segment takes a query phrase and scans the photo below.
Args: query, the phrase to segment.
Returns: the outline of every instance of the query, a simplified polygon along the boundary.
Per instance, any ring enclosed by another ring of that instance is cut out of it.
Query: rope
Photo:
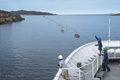
[[[70,29],[74,31],[75,32],[74,37],[79,38],[80,38],[80,36],[77,31],[73,28],[68,26],[63,26],[63,25],[58,23],[54,20],[47,18],[49,17],[44,16],[42,16],[48,20],[52,21],[53,22],[60,27],[61,31],[61,32],[65,33],[63,32],[67,32],[68,29]],[[86,37],[82,35],[83,37],[91,42],[93,40],[91,40]]]
[[[64,26],[60,24],[55,21],[44,16],[42,16],[48,20],[52,21],[53,22],[60,27],[61,27],[62,30],[64,28]]]

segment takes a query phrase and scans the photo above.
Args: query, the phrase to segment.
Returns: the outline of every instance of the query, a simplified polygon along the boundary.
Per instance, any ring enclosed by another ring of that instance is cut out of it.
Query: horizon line
[[[110,15],[114,14],[112,15],[116,14],[120,14],[120,12],[116,13],[56,13],[45,11],[33,10],[25,10],[21,9],[21,10],[2,10],[4,11],[11,11],[9,12],[14,11],[22,11],[22,10],[25,11],[32,11],[41,12],[45,12],[54,14],[61,15]],[[3,9],[0,9],[1,10]]]

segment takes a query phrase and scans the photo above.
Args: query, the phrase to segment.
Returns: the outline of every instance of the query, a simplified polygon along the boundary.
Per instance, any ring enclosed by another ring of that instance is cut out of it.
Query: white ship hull
[[[87,44],[86,44],[73,51],[65,60],[65,62],[68,68],[67,69],[69,72],[69,76],[70,80],[92,80],[99,69],[99,67],[102,63],[102,58],[104,57],[101,57],[97,54],[99,54],[98,47],[93,45],[97,44],[97,42],[92,42]],[[106,47],[108,48],[108,53],[109,59],[120,59],[120,41],[103,41],[102,40],[103,48]],[[59,69],[54,79],[55,80],[64,80],[62,76],[61,77],[62,71],[63,70]],[[81,68],[78,68],[77,65],[78,62],[81,62],[82,64]]]

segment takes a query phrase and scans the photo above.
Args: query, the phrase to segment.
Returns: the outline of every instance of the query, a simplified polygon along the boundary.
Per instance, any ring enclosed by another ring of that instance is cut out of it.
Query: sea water
[[[85,44],[96,40],[94,36],[97,35],[97,36],[102,38],[102,40],[108,40],[109,22],[109,18],[111,18],[111,28],[110,26],[111,32],[111,40],[120,40],[120,16],[96,16],[68,15],[53,15],[51,16],[21,16],[25,18],[25,20],[24,21],[12,23],[13,24],[6,24],[0,25],[0,80],[52,80],[57,72],[58,68],[57,63],[59,62],[58,59],[58,55],[60,54],[64,56],[64,59],[73,51],[77,48]],[[56,24],[55,22],[62,25],[65,30],[65,33],[61,32],[61,27]],[[80,35],[80,38],[75,38],[74,36],[76,33]],[[46,17],[52,20],[49,20],[44,17]],[[66,26],[70,27],[71,28],[66,28]],[[50,21],[53,20],[55,21]]]

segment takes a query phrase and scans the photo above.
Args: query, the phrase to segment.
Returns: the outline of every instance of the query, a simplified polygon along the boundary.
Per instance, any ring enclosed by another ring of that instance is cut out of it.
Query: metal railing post
[[[98,64],[99,66],[98,61],[99,55],[97,58],[97,71],[98,69]]]
[[[80,68],[79,71],[79,80],[81,79],[80,76],[81,78],[80,73]]]
[[[102,55],[101,57],[101,65],[102,63]]]
[[[94,78],[94,66],[92,61],[92,78]]]
[[[114,50],[114,58],[116,58],[115,49]]]

